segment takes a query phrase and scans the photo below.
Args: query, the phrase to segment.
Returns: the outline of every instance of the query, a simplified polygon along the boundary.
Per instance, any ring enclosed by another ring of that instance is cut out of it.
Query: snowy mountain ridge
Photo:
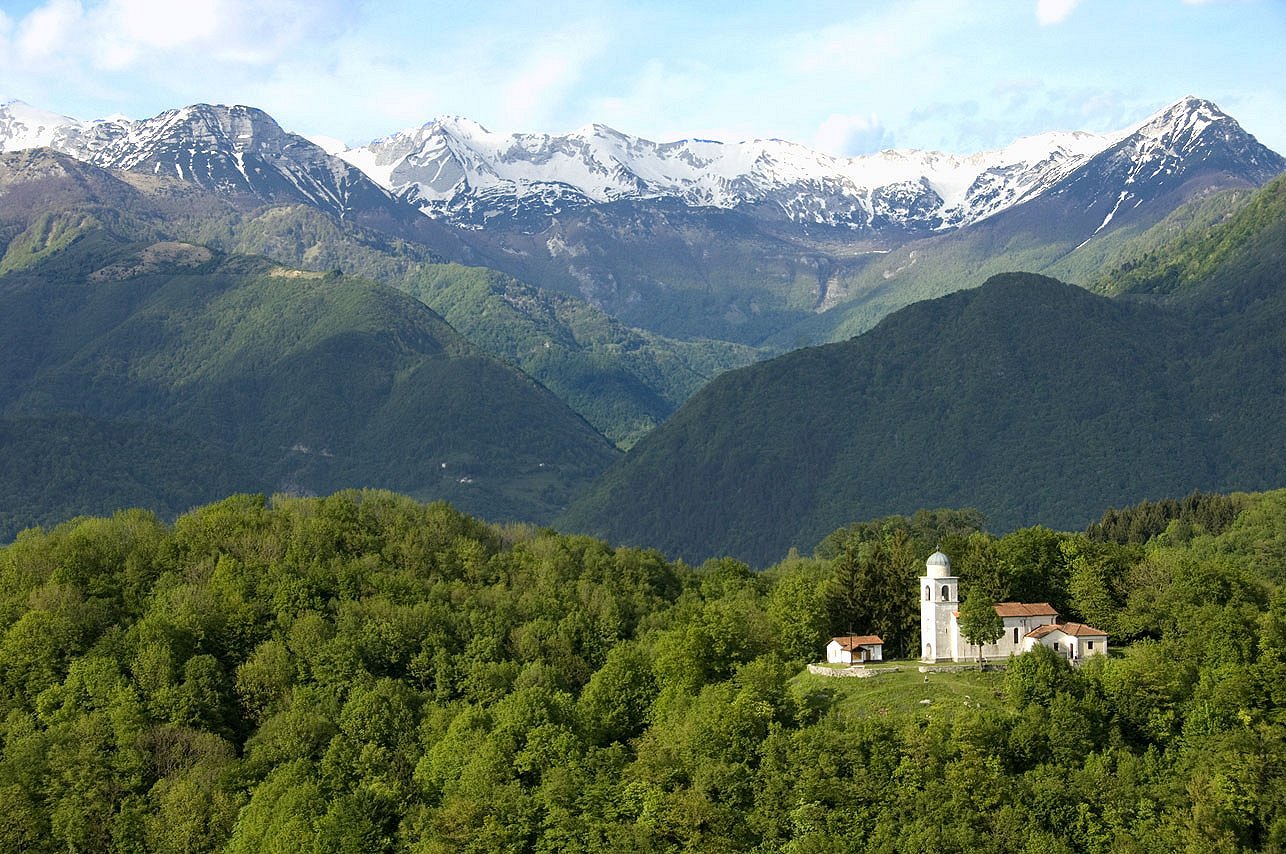
[[[602,125],[592,125],[565,135],[495,133],[470,120],[451,117],[434,121],[337,154],[432,216],[469,220],[481,201],[577,205],[630,199],[677,198],[689,205],[725,208],[763,204],[778,207],[790,221],[855,227],[924,218],[940,229],[968,224],[1018,202],[1054,182],[1120,137],[1080,132],[1051,132],[1021,139],[1004,149],[965,156],[917,150],[890,150],[855,158],[837,157],[778,139],[729,143],[695,140],[659,143],[624,134]]]
[[[968,155],[893,149],[852,158],[833,156],[787,141],[771,139],[729,143],[695,140],[657,143],[595,124],[564,135],[493,132],[469,119],[448,116],[336,154],[431,216],[477,227],[493,218],[526,210],[556,214],[559,210],[626,199],[677,199],[690,206],[725,208],[755,206],[759,215],[857,230],[944,230],[975,223],[1042,193],[1098,155],[1130,139],[1141,163],[1158,154],[1183,155],[1163,143],[1184,133],[1192,139],[1211,127],[1245,135],[1233,120],[1212,103],[1189,95],[1129,128],[1113,133],[1049,132],[1023,138],[1002,149]]]
[[[100,167],[151,173],[178,179],[229,195],[254,197],[273,202],[306,202],[343,218],[352,211],[373,206],[397,206],[390,193],[372,182],[365,174],[300,136],[284,131],[269,114],[251,107],[198,104],[170,110],[148,119],[132,120],[122,117],[82,121],[39,110],[17,100],[0,105],[0,148],[7,152],[44,145]]]
[[[397,197],[435,219],[466,228],[529,220],[537,225],[562,212],[618,201],[676,200],[692,208],[746,209],[759,220],[794,227],[824,226],[865,235],[914,236],[954,229],[986,219],[1060,186],[1092,162],[1110,155],[1112,178],[1125,184],[1100,187],[1119,207],[1136,199],[1130,185],[1181,171],[1181,160],[1197,156],[1215,139],[1238,151],[1244,164],[1270,172],[1282,162],[1210,102],[1189,95],[1131,127],[1115,133],[1049,132],[1023,138],[1001,149],[969,155],[894,149],[852,158],[829,155],[789,141],[764,139],[728,143],[694,139],[657,143],[595,123],[563,135],[494,132],[469,119],[446,116],[353,149],[315,143],[281,129],[271,117],[254,107],[193,105],[139,121],[117,118],[85,122],[39,110],[17,101],[0,105],[0,146],[6,151],[46,145],[101,166],[167,174],[225,192],[307,201],[341,216],[355,207],[355,194],[368,204],[389,205]]]

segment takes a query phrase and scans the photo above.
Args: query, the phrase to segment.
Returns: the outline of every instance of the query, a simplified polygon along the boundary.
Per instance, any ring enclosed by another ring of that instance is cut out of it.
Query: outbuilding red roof
[[[1078,637],[1106,637],[1107,633],[1099,629],[1084,624],[1068,622],[1057,625],[1066,634]]]
[[[1061,624],[1050,624],[1040,626],[1028,633],[1027,637],[1039,639],[1055,631],[1060,631],[1067,635],[1077,637],[1107,637],[1107,632],[1079,623],[1063,623]]]
[[[879,636],[871,635],[866,635],[862,636],[844,636],[831,638],[833,642],[839,642],[841,649],[852,652],[860,646],[869,645],[882,645],[883,641]]]

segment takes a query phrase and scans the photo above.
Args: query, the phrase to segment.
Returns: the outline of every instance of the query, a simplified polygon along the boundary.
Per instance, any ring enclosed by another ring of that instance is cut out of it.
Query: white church
[[[1047,603],[1027,603],[1005,602],[994,606],[1004,625],[1004,633],[996,643],[984,645],[981,651],[983,660],[1002,660],[1029,650],[1038,645],[1044,645],[1073,661],[1107,653],[1108,639],[1106,632],[1083,624],[1060,621],[1058,613]],[[978,647],[965,640],[959,628],[959,579],[952,574],[949,558],[939,550],[926,560],[926,574],[920,578],[921,598],[921,660],[925,662],[951,661],[955,662],[976,661],[979,656]]]

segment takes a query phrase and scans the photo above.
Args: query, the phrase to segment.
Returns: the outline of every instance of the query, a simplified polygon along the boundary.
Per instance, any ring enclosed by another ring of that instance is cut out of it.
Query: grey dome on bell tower
[[[926,576],[933,578],[951,577],[951,568],[950,561],[947,555],[940,551],[935,551],[926,561]]]

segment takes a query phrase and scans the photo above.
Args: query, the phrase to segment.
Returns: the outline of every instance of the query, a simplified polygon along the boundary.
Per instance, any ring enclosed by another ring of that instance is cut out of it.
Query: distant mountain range
[[[707,336],[787,350],[801,342],[836,340],[858,333],[902,305],[980,283],[986,276],[1014,268],[1053,273],[1086,285],[1106,254],[1189,200],[1217,190],[1259,186],[1286,169],[1286,160],[1263,146],[1211,102],[1188,96],[1117,134],[1050,132],[1018,141],[1002,150],[966,156],[896,149],[858,158],[836,158],[781,140],[723,143],[695,140],[658,144],[595,125],[564,136],[493,133],[466,119],[443,119],[339,154],[386,188],[442,222],[453,224],[484,263],[547,288],[573,293],[634,325],[677,337]]]
[[[1120,207],[1136,207],[1150,179],[1175,175],[1186,161],[1210,159],[1218,148],[1221,165],[1259,184],[1281,171],[1284,163],[1249,137],[1211,102],[1188,96],[1133,127],[1116,133],[1050,132],[1022,139],[1003,149],[966,156],[913,150],[893,150],[852,158],[836,157],[779,139],[729,143],[698,140],[656,143],[595,124],[566,135],[494,133],[465,118],[443,118],[337,154],[388,189],[420,207],[427,214],[470,227],[494,227],[497,217],[523,221],[607,202],[676,199],[691,207],[751,210],[762,219],[843,228],[856,234],[893,240],[967,226],[1050,191],[1098,155],[1107,154],[1101,168],[1072,182],[1125,180],[1127,188],[1097,225],[1104,228]]]
[[[565,135],[493,133],[471,120],[449,117],[337,154],[430,215],[468,226],[484,227],[497,217],[531,220],[590,205],[623,200],[676,199],[691,207],[750,208],[766,218],[846,228],[858,233],[915,232],[960,226],[992,214],[1040,191],[1076,165],[1110,145],[1111,138],[1084,133],[1052,133],[1020,141],[1003,150],[968,156],[893,150],[858,158],[836,157],[777,139],[731,143],[697,140],[660,143],[626,135],[598,124]]]
[[[97,165],[176,177],[231,196],[310,205],[335,216],[376,224],[428,246],[444,258],[493,267],[542,288],[572,294],[634,326],[674,337],[715,338],[787,349],[799,341],[831,340],[856,333],[903,304],[981,282],[989,273],[1016,268],[1091,280],[1107,249],[1196,196],[1218,189],[1259,186],[1286,168],[1286,163],[1208,101],[1189,96],[1118,133],[1051,132],[1023,139],[999,151],[968,155],[893,150],[856,158],[838,158],[779,140],[722,143],[694,140],[655,144],[596,124],[568,135],[496,134],[467,119],[443,119],[334,155],[283,129],[263,112],[247,107],[190,106],[146,120],[76,121],[13,102],[0,107],[0,144],[6,151],[44,144]]]

